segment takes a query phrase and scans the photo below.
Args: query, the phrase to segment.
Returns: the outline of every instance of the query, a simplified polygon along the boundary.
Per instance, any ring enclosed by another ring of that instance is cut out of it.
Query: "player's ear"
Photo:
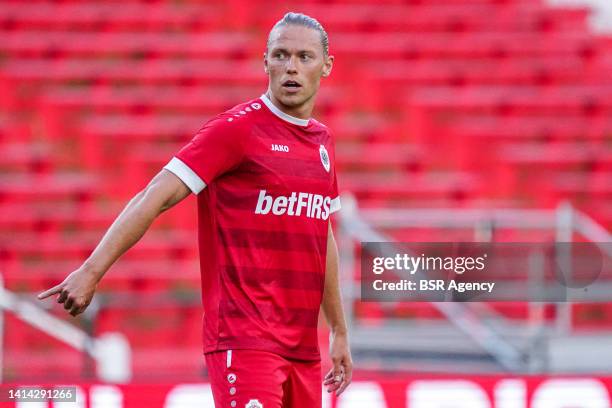
[[[323,71],[322,76],[324,77],[328,77],[331,73],[333,66],[334,57],[335,56],[331,55],[327,57],[323,66]]]
[[[264,65],[264,71],[267,75],[268,73],[268,67],[267,56],[267,52],[265,52],[263,53]]]

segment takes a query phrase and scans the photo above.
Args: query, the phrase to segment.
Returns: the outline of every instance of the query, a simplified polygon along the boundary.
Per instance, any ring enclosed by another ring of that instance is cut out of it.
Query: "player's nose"
[[[295,58],[297,58],[295,56],[291,56],[291,57],[287,59],[286,67],[286,71],[289,73],[293,73],[297,72],[297,66]]]

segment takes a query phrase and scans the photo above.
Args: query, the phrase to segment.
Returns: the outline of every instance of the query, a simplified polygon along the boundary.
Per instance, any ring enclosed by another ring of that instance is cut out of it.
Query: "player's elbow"
[[[174,206],[176,204],[170,201],[167,201],[163,203],[159,210],[159,214],[160,214],[168,210]]]
[[[149,213],[156,217],[171,207],[170,202],[170,197],[161,190],[159,186],[154,183],[150,183],[147,187],[142,190],[136,197],[141,211]]]

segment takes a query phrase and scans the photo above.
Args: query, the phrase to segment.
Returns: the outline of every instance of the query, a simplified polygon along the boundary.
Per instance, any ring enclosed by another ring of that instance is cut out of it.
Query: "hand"
[[[336,391],[336,396],[341,395],[351,382],[352,378],[352,368],[353,368],[351,355],[349,347],[348,337],[345,333],[341,335],[332,335],[330,345],[330,356],[333,364],[333,368],[326,375],[323,383],[327,388],[328,393]]]
[[[88,307],[94,295],[97,284],[97,280],[92,272],[81,267],[67,276],[64,281],[54,287],[47,290],[39,294],[37,298],[41,300],[58,293],[57,302],[64,304],[64,308],[73,316],[80,314]]]

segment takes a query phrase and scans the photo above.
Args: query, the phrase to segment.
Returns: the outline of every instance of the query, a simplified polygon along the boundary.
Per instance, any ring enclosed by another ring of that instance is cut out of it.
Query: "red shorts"
[[[322,399],[322,386],[321,365],[320,361],[303,361],[288,359],[271,352],[255,350],[241,350],[219,351],[205,354],[214,400],[217,408],[320,408]]]

